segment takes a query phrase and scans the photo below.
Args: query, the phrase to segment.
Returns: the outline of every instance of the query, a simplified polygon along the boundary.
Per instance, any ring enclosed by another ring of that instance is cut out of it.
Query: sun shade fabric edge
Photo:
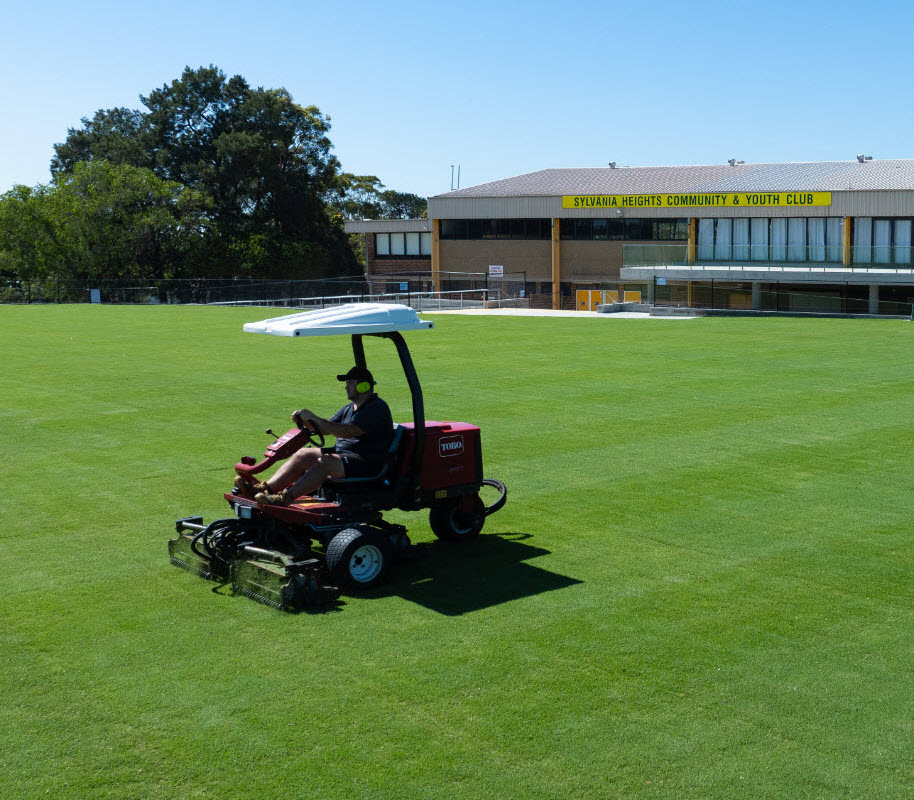
[[[420,319],[415,310],[408,306],[371,303],[355,303],[322,310],[301,312],[244,324],[244,332],[286,336],[319,336],[380,333],[429,329],[433,327],[433,322]]]

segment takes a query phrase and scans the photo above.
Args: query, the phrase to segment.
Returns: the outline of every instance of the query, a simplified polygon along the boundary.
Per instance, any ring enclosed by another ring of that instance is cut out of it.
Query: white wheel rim
[[[457,520],[459,510],[455,509],[452,513],[450,523],[451,527],[455,534],[464,535],[470,532],[473,528],[472,524],[465,527],[459,527]]]
[[[381,571],[383,564],[383,556],[379,548],[373,545],[368,544],[360,547],[353,552],[349,562],[349,573],[355,581],[363,583],[374,579]]]

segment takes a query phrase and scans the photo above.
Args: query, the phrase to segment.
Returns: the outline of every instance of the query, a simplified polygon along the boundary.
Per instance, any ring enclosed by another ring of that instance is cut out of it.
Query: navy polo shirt
[[[338,438],[334,450],[354,453],[367,460],[374,461],[385,457],[393,437],[393,421],[389,406],[376,394],[372,394],[358,409],[354,409],[352,402],[340,409],[330,418],[330,422],[356,425],[364,431],[363,436],[356,438]]]

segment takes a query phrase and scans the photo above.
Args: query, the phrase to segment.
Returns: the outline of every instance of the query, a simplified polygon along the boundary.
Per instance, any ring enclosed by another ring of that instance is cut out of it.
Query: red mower
[[[395,560],[416,555],[405,527],[384,520],[381,512],[393,509],[412,511],[428,508],[431,529],[440,539],[469,540],[480,534],[487,516],[505,506],[507,489],[501,482],[483,477],[480,428],[467,423],[425,421],[421,387],[402,331],[433,328],[433,322],[420,320],[412,308],[397,305],[353,304],[329,310],[300,313],[244,325],[244,331],[289,336],[351,335],[356,366],[366,367],[363,336],[390,339],[396,346],[412,397],[413,422],[398,424],[380,472],[367,477],[328,480],[314,493],[297,498],[290,506],[262,505],[241,495],[237,488],[224,495],[235,516],[204,525],[201,517],[185,517],[176,522],[177,537],[168,543],[172,564],[214,581],[231,582],[233,592],[283,610],[294,611],[334,601],[342,591],[365,590],[382,584]],[[324,436],[302,427],[289,430],[268,447],[261,461],[248,455],[235,465],[236,474],[252,481],[257,475],[306,446],[324,446]],[[488,507],[479,495],[484,485],[499,492],[496,500]]]

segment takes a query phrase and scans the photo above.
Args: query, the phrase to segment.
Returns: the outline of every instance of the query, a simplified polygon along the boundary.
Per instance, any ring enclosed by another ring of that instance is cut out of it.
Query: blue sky
[[[242,74],[252,85],[287,88],[298,103],[318,106],[332,121],[331,139],[345,171],[378,175],[387,187],[428,196],[449,190],[452,164],[460,164],[462,187],[549,167],[724,163],[730,156],[752,162],[850,159],[862,151],[877,158],[914,157],[914,103],[912,99],[914,11],[909,3],[774,2],[764,3],[682,2],[624,3],[602,2],[550,3],[464,2],[458,5],[410,2],[366,3],[164,1],[152,5],[86,1],[7,4],[0,29],[0,109],[0,190],[48,181],[53,144],[99,108],[140,106],[139,95],[177,79],[185,66],[216,65],[228,74]]]

